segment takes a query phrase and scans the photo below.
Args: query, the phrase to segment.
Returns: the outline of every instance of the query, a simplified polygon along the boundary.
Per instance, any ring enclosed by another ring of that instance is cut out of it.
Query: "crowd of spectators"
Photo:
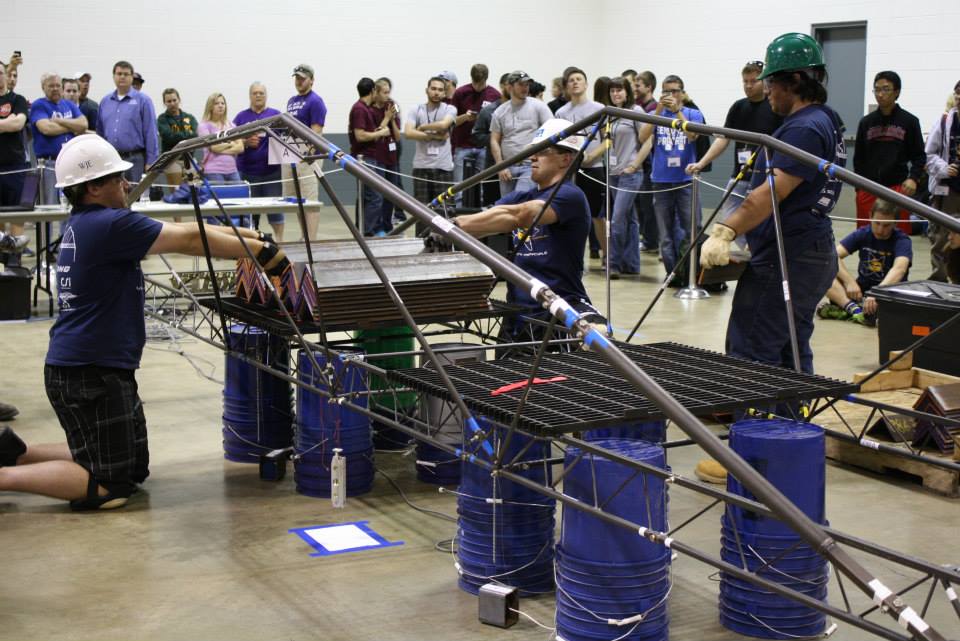
[[[666,75],[659,86],[654,72],[627,69],[615,76],[600,76],[591,84],[585,71],[573,65],[544,85],[520,69],[500,76],[497,85],[490,85],[488,66],[478,63],[469,68],[469,82],[460,85],[456,72],[444,69],[426,79],[425,101],[402,110],[391,97],[393,86],[390,78],[363,78],[357,83],[358,97],[347,118],[351,153],[400,188],[409,186],[416,199],[428,204],[447,187],[519,153],[543,123],[554,116],[576,122],[607,105],[692,122],[706,122],[679,75]],[[92,73],[80,70],[67,77],[45,72],[40,78],[41,94],[29,101],[15,92],[22,58],[15,53],[0,75],[0,204],[17,204],[25,169],[39,172],[41,204],[54,204],[60,200],[51,169],[63,144],[78,134],[98,132],[133,166],[125,175],[135,183],[160,154],[189,138],[215,133],[281,113],[268,105],[267,89],[261,81],[250,84],[248,107],[231,111],[222,92],[210,94],[200,120],[182,109],[180,92],[172,86],[161,91],[163,109],[157,116],[152,98],[142,91],[146,80],[124,59],[112,66],[113,89],[98,101],[89,97]],[[588,199],[592,221],[588,251],[594,260],[609,252],[610,278],[639,273],[641,251],[658,253],[666,275],[683,269],[676,263],[697,228],[691,229],[691,213],[700,211],[690,183],[727,150],[729,139],[700,140],[691,132],[616,118],[610,126],[608,146],[596,135],[588,145],[573,178]],[[960,162],[957,157],[960,124],[955,107],[949,106],[924,140],[918,119],[900,106],[901,79],[894,71],[881,71],[873,81],[877,107],[857,124],[855,172],[909,196],[923,197],[946,213],[960,216]],[[311,164],[271,165],[265,135],[213,146],[195,159],[210,183],[248,182],[251,196],[295,196],[317,200],[318,188]],[[740,69],[744,97],[733,103],[723,124],[727,127],[772,135],[783,120],[771,111],[761,82],[762,62],[752,60]],[[283,109],[320,134],[325,128],[328,107],[314,89],[315,71],[306,63],[292,69],[294,92]],[[498,181],[484,181],[469,206],[488,205],[514,191],[532,189],[529,159],[499,171]],[[397,206],[369,188],[361,191],[364,234],[385,235],[405,216]],[[747,162],[754,151],[747,144],[735,143],[733,171],[727,186],[732,191],[718,220],[726,219],[744,199],[756,164]],[[947,280],[951,242],[947,232],[932,225],[928,232],[932,242],[933,279]],[[859,189],[856,198],[859,226],[869,225],[876,198]],[[182,182],[186,168],[180,160],[166,167],[163,183],[171,190]],[[9,226],[4,243],[12,247],[28,243],[21,226]],[[406,183],[399,167],[405,141],[414,167]],[[282,214],[267,215],[276,238],[285,235]],[[913,226],[906,211],[898,212],[898,228],[908,234]],[[316,237],[317,214],[309,214],[306,234]],[[603,186],[608,172],[612,189],[609,213]],[[463,192],[456,193],[456,207],[465,207]]]

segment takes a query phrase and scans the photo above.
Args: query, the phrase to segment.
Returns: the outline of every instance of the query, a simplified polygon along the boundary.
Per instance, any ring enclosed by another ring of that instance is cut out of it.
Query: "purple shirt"
[[[261,176],[267,175],[275,171],[277,167],[271,167],[268,163],[268,141],[266,135],[260,137],[258,146],[254,148],[245,148],[244,152],[236,157],[236,163],[239,170],[242,174]],[[238,127],[259,120],[281,114],[278,110],[267,107],[260,114],[251,109],[247,109],[238,113],[233,120],[234,124]]]
[[[312,91],[305,95],[295,95],[288,100],[287,107],[287,112],[295,117],[307,126],[317,125],[324,126],[327,109],[323,100],[319,95]]]
[[[204,173],[208,174],[212,173],[217,174],[230,174],[237,171],[236,157],[232,155],[213,152],[210,148],[205,148],[204,152],[202,165]],[[204,121],[199,126],[198,131],[198,135],[202,137],[222,131],[233,127],[233,123],[227,123],[227,126],[221,129],[218,124],[208,121]]]
[[[96,125],[96,132],[108,141],[121,153],[143,150],[146,155],[146,161],[148,165],[155,162],[159,154],[159,142],[156,115],[151,99],[144,93],[132,89],[122,98],[118,97],[116,90],[103,98],[100,103]]]

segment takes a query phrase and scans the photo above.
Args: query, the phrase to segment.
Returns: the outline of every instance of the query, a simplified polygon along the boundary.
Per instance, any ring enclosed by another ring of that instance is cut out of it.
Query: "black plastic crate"
[[[915,281],[873,288],[870,293],[878,302],[879,362],[886,362],[891,350],[902,350],[938,327],[960,311],[960,286],[936,281]],[[960,323],[936,335],[914,352],[913,360],[914,366],[960,376]]]
[[[30,299],[32,278],[28,269],[20,267],[8,267],[0,271],[0,320],[22,320],[30,317],[31,310]]]

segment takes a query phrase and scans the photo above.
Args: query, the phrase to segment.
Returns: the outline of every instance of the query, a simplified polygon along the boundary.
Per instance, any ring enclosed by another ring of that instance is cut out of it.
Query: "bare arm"
[[[532,200],[524,203],[509,205],[497,205],[477,214],[462,215],[457,217],[457,224],[466,232],[476,237],[481,237],[497,233],[506,233],[515,229],[529,227],[544,205],[544,200]],[[554,209],[549,206],[540,218],[539,224],[551,224],[557,222],[558,218]]]
[[[45,118],[35,122],[38,131],[44,135],[49,136],[58,136],[66,133],[70,133],[70,129],[61,123],[59,119],[55,120],[53,119]]]
[[[904,256],[899,256],[894,259],[893,265],[884,278],[878,286],[882,286],[894,284],[901,282],[904,278],[910,265],[910,260]]]
[[[762,184],[755,188],[743,203],[723,224],[735,230],[737,234],[742,234],[751,230],[763,222],[771,213],[772,209],[769,182],[765,180]],[[779,169],[774,169],[774,180],[777,198],[781,202],[798,186],[803,182],[802,178],[788,174]]]
[[[8,133],[20,131],[23,129],[27,121],[26,114],[16,114],[1,120],[0,121],[0,133]]]
[[[358,142],[364,143],[373,141],[386,136],[390,135],[390,129],[384,126],[382,126],[374,131],[370,131],[359,129],[354,129],[353,133]]]
[[[88,125],[86,117],[82,115],[78,117],[69,119],[60,119],[59,124],[68,129],[70,133],[77,135],[83,134],[87,131]]]
[[[849,254],[845,247],[841,243],[837,243],[836,248],[838,259],[838,272],[837,277],[846,289],[851,284],[855,284],[856,281],[846,268],[843,261]]]
[[[425,132],[435,132],[439,133],[448,131],[454,124],[454,117],[448,116],[441,120],[423,124],[418,127],[419,130]]]
[[[405,125],[404,132],[404,136],[409,139],[419,141],[426,141],[434,139],[432,135],[418,129],[409,121]]]
[[[238,139],[223,143],[216,144],[211,146],[209,149],[215,153],[231,155],[238,155],[244,152],[244,143],[242,139]]]
[[[178,253],[195,256],[203,256],[204,252],[198,225],[194,223],[173,223],[164,221],[161,231],[148,252],[149,254]],[[211,256],[218,258],[236,258],[247,257],[246,252],[231,227],[211,225],[205,225]],[[257,239],[257,232],[246,228],[237,228],[255,258],[262,248],[263,243]]]
[[[691,174],[695,172],[700,172],[705,167],[722,154],[726,149],[729,143],[729,138],[714,138],[714,140],[702,159],[694,163],[689,164],[685,170],[687,174]]]

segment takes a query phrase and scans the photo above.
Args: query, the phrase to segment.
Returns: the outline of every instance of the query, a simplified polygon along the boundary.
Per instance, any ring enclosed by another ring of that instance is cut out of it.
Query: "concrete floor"
[[[223,377],[223,355],[196,340],[150,342],[138,375],[150,431],[153,473],[141,492],[123,510],[99,514],[72,514],[61,501],[0,492],[0,550],[4,551],[0,585],[0,639],[173,639],[244,640],[249,639],[402,640],[549,639],[551,634],[524,619],[507,632],[478,623],[476,598],[458,590],[451,554],[437,551],[434,544],[454,536],[456,525],[412,510],[379,475],[371,494],[349,500],[344,509],[333,509],[328,501],[295,494],[291,477],[278,484],[258,481],[256,467],[223,461],[220,440],[221,386],[198,375],[184,356],[215,378]],[[958,563],[958,502],[930,494],[906,481],[828,465],[828,517],[836,528],[939,563]],[[62,433],[41,389],[49,320],[0,325],[6,373],[3,398],[22,410],[12,426],[29,442],[60,441]],[[711,640],[738,638],[717,624],[717,584],[710,568],[683,556],[674,562],[675,582],[670,602],[672,639]],[[671,340],[721,351],[731,292],[703,301],[683,302],[666,295],[644,325],[640,341]],[[845,379],[877,362],[876,331],[837,321],[818,322],[814,343],[818,373]],[[382,536],[403,546],[319,558],[289,529],[364,520]],[[663,274],[655,256],[643,254],[643,276],[613,283],[614,324],[621,339],[651,298]],[[390,453],[377,456],[377,464],[397,481],[416,505],[455,515],[455,498],[414,480],[412,456]],[[684,529],[678,539],[716,554],[719,547],[719,513],[715,511]],[[671,522],[679,523],[708,503],[699,495],[675,488],[671,492]],[[940,593],[928,619],[949,636],[958,637],[957,620]],[[689,475],[701,454],[696,446],[670,450],[670,465],[680,474]],[[914,575],[873,559],[867,565],[891,587],[905,586]],[[521,600],[521,610],[552,626],[553,597]],[[927,274],[927,241],[916,239],[915,279]],[[605,308],[602,279],[595,270],[585,278],[593,299]],[[865,633],[842,623],[834,638],[848,640],[869,638]],[[335,212],[324,214],[323,233],[338,236]],[[839,216],[852,212],[851,190],[846,190]],[[923,605],[923,594],[910,594],[908,600],[917,610]],[[854,597],[854,609],[867,609],[867,599]],[[830,601],[842,605],[834,582]],[[838,236],[849,229],[849,223],[836,223]],[[145,271],[159,270],[159,262],[151,259]]]

